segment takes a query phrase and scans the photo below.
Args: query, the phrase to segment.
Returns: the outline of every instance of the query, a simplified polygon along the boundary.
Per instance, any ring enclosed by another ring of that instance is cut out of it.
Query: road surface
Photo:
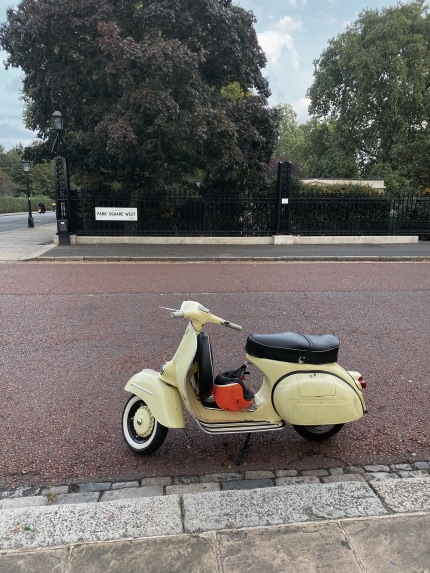
[[[152,476],[178,476],[234,470],[234,460],[243,441],[243,435],[215,436],[204,435],[189,418],[185,430],[170,430],[162,449],[148,457],[139,457],[128,449],[121,434],[121,413],[128,396],[122,389],[130,375],[145,367],[158,369],[173,353],[185,327],[183,320],[172,321],[160,306],[178,307],[184,299],[197,300],[219,315],[244,326],[241,333],[209,324],[217,371],[241,365],[247,334],[294,330],[315,334],[332,333],[341,339],[339,362],[347,368],[361,371],[369,384],[365,394],[370,413],[359,421],[346,425],[336,437],[321,444],[304,441],[288,426],[283,431],[252,435],[241,469],[305,469],[369,463],[398,462],[428,459],[430,443],[430,369],[428,355],[430,344],[430,263],[149,263],[145,264],[85,263],[0,264],[0,305],[1,311],[0,356],[1,433],[0,488],[23,484],[38,485],[84,481],[129,480]],[[261,382],[259,373],[252,369],[250,381],[255,390]]]
[[[14,214],[0,215],[0,233],[24,228],[28,228],[28,213],[18,213]],[[44,214],[40,214],[36,211],[32,213],[35,228],[37,226],[39,226],[54,223],[56,220],[56,215],[53,211],[48,211]]]

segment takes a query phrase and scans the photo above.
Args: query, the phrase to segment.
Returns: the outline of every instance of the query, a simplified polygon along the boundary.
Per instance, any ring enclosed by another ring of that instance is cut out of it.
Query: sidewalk
[[[430,524],[430,463],[417,461],[414,465],[373,466],[301,471],[245,472],[245,476],[235,472],[206,476],[177,478],[174,485],[171,478],[144,478],[140,482],[81,484],[77,493],[64,493],[66,485],[43,490],[37,495],[25,489],[0,500],[0,571],[6,573],[55,571],[59,573],[131,573],[143,571],[150,573],[212,572],[217,573],[340,572],[429,572],[430,550],[428,535]]]
[[[0,262],[32,260],[43,254],[54,247],[53,238],[56,232],[56,224],[52,224],[30,228],[26,227],[19,230],[0,232]]]
[[[294,468],[262,472],[235,472],[190,478],[143,478],[137,482],[61,485],[46,489],[37,487],[11,491],[0,491],[0,572],[63,573],[240,573],[376,572],[430,573],[430,463],[418,461],[411,465],[351,467],[297,472]],[[53,242],[56,228],[55,224],[0,233],[0,262],[29,261],[49,262],[110,261],[133,262],[168,261],[233,261],[237,260],[288,261],[399,261],[430,260],[430,243],[350,245],[240,245],[218,244],[206,245],[106,244],[55,246]]]
[[[13,261],[74,262],[86,261],[139,262],[169,261],[184,262],[206,262],[256,261],[260,260],[285,262],[304,261],[367,261],[371,262],[386,261],[417,261],[430,260],[430,242],[376,243],[298,244],[230,244],[223,242],[200,244],[187,244],[180,237],[177,244],[167,243],[107,243],[105,238],[100,238],[100,242],[63,246],[55,245],[56,224],[48,224],[31,229],[25,228],[19,230],[0,233],[0,262]],[[344,241],[352,240],[345,236]]]

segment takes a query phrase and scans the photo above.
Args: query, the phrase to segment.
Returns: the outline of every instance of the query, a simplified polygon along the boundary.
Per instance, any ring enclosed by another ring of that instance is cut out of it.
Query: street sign
[[[137,212],[137,208],[123,208],[101,207],[95,207],[95,216],[96,220],[101,221],[137,221],[138,219]]]

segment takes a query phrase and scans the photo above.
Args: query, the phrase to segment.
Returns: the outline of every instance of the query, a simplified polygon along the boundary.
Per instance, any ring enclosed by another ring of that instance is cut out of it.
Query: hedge
[[[16,197],[0,196],[0,214],[9,213],[28,212],[28,201],[27,197]],[[39,202],[43,202],[46,206],[47,210],[52,209],[52,199],[48,196],[42,195],[37,196],[33,196],[31,199],[31,205],[32,211],[37,211],[37,206]]]

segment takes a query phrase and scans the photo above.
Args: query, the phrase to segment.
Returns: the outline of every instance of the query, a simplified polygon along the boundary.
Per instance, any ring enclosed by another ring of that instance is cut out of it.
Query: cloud
[[[301,0],[301,2],[298,1],[300,0],[288,0],[288,4],[293,8],[295,9],[299,8],[299,5],[306,6],[307,4],[307,0]]]
[[[305,122],[309,119],[308,108],[311,102],[310,98],[305,97],[304,98],[300,98],[300,100],[293,106],[297,114],[297,119],[299,123],[304,122]]]
[[[19,143],[25,146],[31,145],[36,139],[36,134],[26,129],[25,128],[22,121],[18,118],[9,117],[8,119],[0,118],[0,145],[3,146],[6,151],[14,147]]]
[[[258,38],[260,45],[265,53],[268,60],[269,64],[276,64],[282,58],[284,50],[288,51],[292,61],[294,70],[298,68],[299,61],[299,57],[294,45],[292,33],[301,26],[301,22],[290,17],[286,16],[274,24],[270,29],[258,34]]]

